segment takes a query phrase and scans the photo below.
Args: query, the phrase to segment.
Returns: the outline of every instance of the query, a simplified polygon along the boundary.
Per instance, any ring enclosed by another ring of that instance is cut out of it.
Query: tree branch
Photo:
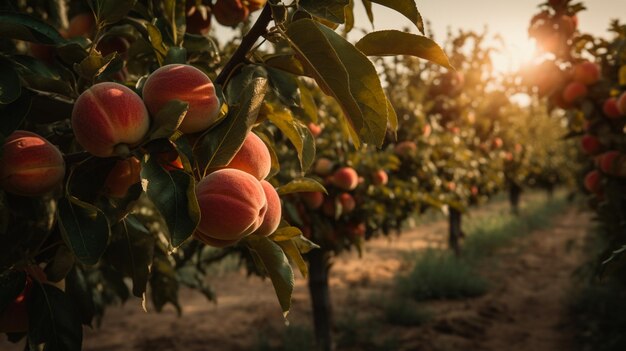
[[[267,32],[267,27],[272,18],[271,7],[269,1],[263,9],[258,19],[248,33],[244,36],[240,45],[226,64],[215,80],[215,84],[224,85],[228,78],[239,65],[240,63],[244,62],[246,56],[258,39],[260,37]]]

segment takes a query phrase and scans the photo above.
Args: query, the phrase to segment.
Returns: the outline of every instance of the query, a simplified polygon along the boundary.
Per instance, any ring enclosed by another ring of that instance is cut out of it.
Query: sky
[[[499,71],[507,71],[515,68],[531,58],[534,48],[533,42],[528,38],[527,30],[531,17],[538,12],[538,5],[541,1],[533,0],[416,0],[417,7],[425,21],[430,22],[435,41],[441,44],[445,37],[449,27],[453,32],[459,29],[470,29],[482,32],[486,25],[492,35],[498,33],[503,37],[508,51],[493,57],[495,69]],[[579,13],[579,29],[583,32],[606,36],[609,20],[617,18],[626,24],[626,0],[588,0],[584,2],[587,10]],[[401,29],[412,24],[396,11],[374,4],[373,8],[375,29]],[[368,21],[360,1],[355,1],[356,5],[355,9],[357,21],[356,26],[364,29],[371,30],[371,26]],[[418,29],[413,29],[416,34]]]

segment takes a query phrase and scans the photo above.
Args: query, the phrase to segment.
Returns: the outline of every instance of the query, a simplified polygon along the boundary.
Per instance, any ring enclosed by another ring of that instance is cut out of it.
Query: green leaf
[[[424,24],[421,15],[418,10],[414,0],[369,0],[372,2],[377,3],[384,6],[392,9],[400,13],[409,19],[413,23],[417,26],[418,30],[424,35]]]
[[[63,43],[66,41],[55,28],[31,16],[24,14],[15,13],[0,11],[0,37],[7,39],[15,39],[51,45],[55,45]]]
[[[26,86],[34,90],[57,93],[68,97],[73,96],[74,92],[72,85],[73,79],[66,76],[62,76],[60,72],[55,69],[57,67],[51,67],[38,60],[26,55],[21,55],[14,58],[18,65],[16,67],[21,78],[26,82]]]
[[[450,69],[453,69],[444,51],[433,41],[426,37],[403,32],[396,30],[385,30],[369,33],[355,44],[358,49],[368,56],[388,56],[407,55],[414,56],[425,59]]]
[[[82,342],[82,328],[80,316],[73,301],[61,290],[53,286],[46,284],[35,284],[32,288],[28,306],[29,324],[28,341],[30,345],[46,344],[44,349],[48,351],[80,351]]]
[[[290,240],[285,241],[276,242],[283,250],[288,258],[292,262],[297,266],[301,273],[304,278],[307,278],[308,274],[308,267],[306,262],[302,256],[295,243]]]
[[[93,205],[86,203],[68,195],[59,200],[57,215],[61,232],[65,242],[80,262],[87,265],[95,265],[99,260],[106,249],[108,243],[110,232],[109,223],[103,211]]]
[[[349,4],[349,0],[299,0],[299,6],[306,11],[315,16],[325,19],[334,23],[341,24],[345,22],[344,7]]]
[[[148,133],[149,137],[148,140],[153,140],[163,138],[170,138],[176,131],[182,122],[189,108],[189,103],[184,101],[176,100],[172,100],[167,102],[159,112],[154,117],[152,125],[152,131]]]
[[[293,118],[291,111],[282,106],[275,106],[273,111],[268,115],[268,119],[281,130],[294,146],[296,149],[302,170],[307,170],[315,160],[315,140],[309,129],[301,122]]]
[[[298,76],[305,76],[306,74],[302,65],[300,61],[293,55],[277,54],[264,57],[264,62],[266,66],[281,70]]]
[[[300,105],[300,93],[298,87],[298,81],[294,76],[283,71],[269,67],[265,67],[268,73],[269,82],[273,92],[278,97],[281,102],[287,106],[296,107]]]
[[[314,179],[310,178],[302,177],[293,180],[287,184],[282,186],[279,186],[276,190],[279,195],[283,195],[291,193],[302,192],[321,192],[327,194],[327,192],[323,185]]]
[[[355,22],[354,13],[354,0],[349,0],[349,5],[344,8],[345,18],[345,25],[343,31],[344,35],[347,35],[354,27],[354,20]]]
[[[361,138],[368,143],[381,146],[385,136],[387,121],[387,114],[385,98],[378,75],[374,66],[364,55],[342,37],[330,29],[311,20],[304,19],[292,23],[287,31],[293,49],[298,53],[298,57],[325,93],[334,97],[341,107],[350,122],[350,128]],[[358,144],[358,139],[353,141]]]
[[[133,294],[137,297],[142,297],[145,292],[149,278],[150,272],[149,268],[152,263],[155,244],[156,244],[154,236],[146,229],[144,225],[133,216],[129,216],[112,228],[113,238],[106,253],[106,258],[116,269],[132,279],[133,285]]]
[[[80,316],[81,323],[90,326],[92,322],[93,318],[96,313],[96,307],[94,303],[94,296],[92,296],[92,290],[97,288],[90,284],[82,270],[75,266],[67,275],[65,282],[65,289],[66,293],[73,302]],[[107,284],[107,288],[111,289],[112,288],[111,284]],[[124,300],[122,296],[119,297]],[[125,284],[124,287],[126,289]]]
[[[362,0],[366,13],[371,24],[372,24],[373,26],[374,18],[371,1],[369,0]]]
[[[268,83],[266,78],[258,77],[252,80],[249,85],[240,92],[237,105],[230,106],[229,112],[225,119],[212,129],[202,136],[201,142],[197,143],[194,149],[199,165],[204,175],[210,169],[224,166],[228,164],[240,148],[244,141],[247,134],[251,129],[256,120],[267,90]]]
[[[302,233],[300,229],[296,227],[291,226],[288,226],[279,228],[273,233],[268,238],[275,242],[288,241],[295,237],[302,235]]]
[[[0,276],[0,312],[4,311],[4,309],[18,297],[20,293],[24,290],[26,282],[26,273],[23,271],[18,271],[10,270],[1,275]]]
[[[250,249],[256,253],[262,265],[261,270],[267,272],[274,286],[284,317],[288,314],[291,304],[291,298],[295,284],[293,270],[289,264],[288,259],[280,246],[269,239],[265,237],[249,236],[244,239]]]
[[[93,51],[91,55],[87,56],[81,63],[75,66],[75,69],[78,74],[89,81],[93,80],[106,70],[109,65],[115,58],[117,54],[116,53],[112,53],[104,57],[97,51]]]
[[[149,37],[150,44],[151,44],[157,58],[159,64],[164,64],[163,63],[168,51],[163,41],[163,38],[160,31],[156,26],[151,23],[147,23],[146,27]]]
[[[17,71],[11,62],[3,58],[0,61],[0,104],[8,104],[16,100],[20,97],[21,91],[21,86],[20,77]]]
[[[180,305],[178,302],[178,292],[179,286],[175,270],[171,263],[163,253],[155,257],[152,267],[152,274],[150,278],[151,293],[154,306],[159,313],[167,303],[171,303],[177,310],[179,317],[182,311]]]
[[[392,132],[396,133],[398,129],[398,118],[394,108],[389,99],[387,99],[386,103],[387,105],[388,117],[390,128]]]
[[[300,237],[296,237],[292,238],[292,240],[298,249],[302,254],[305,254],[309,252],[314,249],[319,249],[320,247],[319,246],[303,236],[298,236]]]
[[[142,167],[141,174],[142,182],[145,182],[145,188],[147,196],[154,204],[162,216],[166,223],[173,246],[178,247],[193,234],[198,224],[200,217],[200,212],[198,203],[195,194],[195,180],[193,176],[180,170],[166,171],[159,163],[156,156],[150,155],[142,159]]]
[[[306,116],[307,122],[317,123],[318,119],[318,109],[313,96],[309,88],[300,80],[298,80],[298,85],[300,92],[301,106],[302,110]]]
[[[52,282],[58,282],[65,278],[69,271],[71,270],[75,263],[75,258],[72,251],[65,245],[61,244],[55,252],[55,254],[51,262],[48,263],[45,268],[45,272],[48,280]]]

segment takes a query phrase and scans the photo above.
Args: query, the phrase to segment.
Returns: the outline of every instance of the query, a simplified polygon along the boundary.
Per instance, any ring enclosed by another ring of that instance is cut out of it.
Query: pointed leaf
[[[369,0],[372,2],[377,3],[384,6],[392,9],[400,13],[410,20],[415,24],[420,32],[424,35],[424,24],[421,15],[418,10],[414,0]]]
[[[299,6],[308,12],[313,15],[327,20],[334,23],[341,24],[345,21],[344,7],[349,4],[349,0],[299,0]]]
[[[327,194],[327,192],[323,185],[314,179],[310,178],[302,177],[293,180],[287,184],[278,187],[276,190],[279,195],[283,195],[291,193],[302,192],[321,192]]]

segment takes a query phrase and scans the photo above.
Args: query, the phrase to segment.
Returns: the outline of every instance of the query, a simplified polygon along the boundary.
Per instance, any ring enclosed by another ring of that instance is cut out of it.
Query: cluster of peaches
[[[143,87],[142,97],[124,85],[112,82],[98,83],[83,92],[75,102],[72,113],[71,122],[76,141],[91,155],[104,158],[111,157],[121,158],[110,172],[105,182],[105,193],[111,197],[124,197],[131,186],[140,182],[141,162],[131,153],[146,141],[153,118],[172,100],[179,100],[188,103],[188,109],[179,127],[180,133],[194,134],[205,130],[217,122],[220,112],[220,103],[216,95],[214,85],[208,76],[195,67],[181,64],[171,64],[159,68],[148,77]],[[238,152],[227,166],[211,172],[199,181],[195,190],[201,212],[201,220],[195,234],[196,238],[208,244],[221,247],[232,244],[250,234],[267,236],[275,231],[281,219],[281,205],[277,192],[265,179],[270,172],[271,162],[269,150],[259,137],[250,131]],[[64,178],[66,165],[61,151],[39,135],[25,131],[16,131],[6,139],[2,151],[2,162],[0,166],[0,184],[5,191],[26,196],[40,196],[60,186]],[[163,154],[158,159],[165,170],[184,169],[180,157]]]
[[[222,25],[232,27],[247,20],[250,14],[264,7],[268,0],[218,0],[213,4],[206,5],[201,1],[188,0],[186,8],[186,17],[187,33],[205,35],[210,31],[211,25],[211,18],[214,17],[216,21]]]
[[[539,45],[546,51],[554,53],[558,55],[567,49],[567,41],[573,36],[577,29],[578,25],[578,18],[568,5],[571,0],[549,0],[548,3],[550,9],[546,9],[533,17],[528,31],[530,36],[536,38]]]
[[[626,116],[626,92],[622,92],[621,95],[610,97],[603,102],[602,109],[603,120],[597,121],[587,121],[584,128],[586,133],[581,140],[581,145],[584,152],[591,157],[593,157],[596,168],[588,173],[584,180],[584,184],[587,190],[596,195],[602,197],[604,192],[602,179],[607,176],[626,178],[626,155],[612,147],[617,140],[614,130],[618,129],[623,136],[623,127]]]

